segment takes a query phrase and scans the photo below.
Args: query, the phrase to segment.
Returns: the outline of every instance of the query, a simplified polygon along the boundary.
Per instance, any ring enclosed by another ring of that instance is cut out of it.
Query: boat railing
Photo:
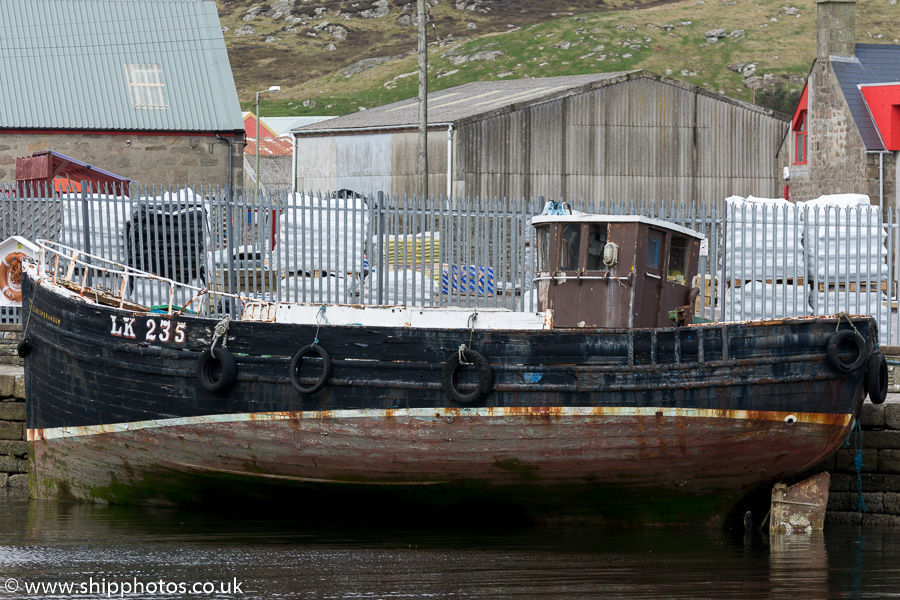
[[[239,311],[242,305],[260,300],[244,295],[217,291],[168,278],[85,252],[58,242],[39,238],[37,242],[39,253],[36,267],[38,279],[49,279],[53,283],[98,303],[133,310],[164,312],[170,315],[185,312],[203,314]]]

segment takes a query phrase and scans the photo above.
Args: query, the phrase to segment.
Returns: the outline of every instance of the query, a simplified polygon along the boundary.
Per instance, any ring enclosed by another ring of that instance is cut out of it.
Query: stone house
[[[29,0],[3,0],[3,15],[16,17],[0,19],[0,121],[0,182],[14,182],[16,160],[44,150],[57,153],[145,185],[243,184],[244,124],[214,0],[57,0],[48,3]]]
[[[779,166],[789,174],[789,199],[793,201],[809,200],[824,194],[841,193],[868,193],[872,203],[888,208],[900,206],[897,187],[898,153],[900,142],[900,44],[855,44],[856,0],[817,0],[817,54],[799,103],[792,117],[791,129],[779,149]]]

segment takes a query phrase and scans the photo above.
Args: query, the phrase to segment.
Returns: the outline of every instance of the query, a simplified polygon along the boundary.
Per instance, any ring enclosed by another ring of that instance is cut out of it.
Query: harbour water
[[[747,535],[718,530],[616,529],[558,526],[553,527],[499,528],[466,525],[465,516],[436,510],[431,523],[407,523],[402,513],[375,513],[353,526],[318,522],[315,510],[260,515],[249,505],[240,514],[37,502],[0,499],[0,598],[84,598],[409,599],[746,598],[825,599],[900,598],[900,532],[894,530],[830,527],[822,534],[789,536],[775,540],[759,534]]]

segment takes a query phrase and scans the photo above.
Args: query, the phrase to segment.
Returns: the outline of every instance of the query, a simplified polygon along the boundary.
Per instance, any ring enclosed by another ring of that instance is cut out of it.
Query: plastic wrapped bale
[[[737,281],[773,281],[785,279],[798,279],[806,276],[804,256],[801,245],[802,223],[802,214],[795,205],[783,199],[774,199],[732,196],[726,199],[727,216],[724,243],[727,253],[723,253],[725,277],[726,284]]]
[[[61,243],[79,249],[85,250],[85,230],[89,233],[92,254],[118,262],[125,262],[123,242],[127,223],[132,220],[132,202],[129,198],[96,194],[84,196],[64,194],[59,197],[60,230],[57,240]]]
[[[362,273],[369,219],[366,201],[360,197],[344,198],[318,197],[294,194],[280,208],[278,219],[278,235],[273,253],[276,270],[285,275],[311,275],[326,273]]]
[[[303,275],[288,275],[278,280],[277,289],[277,296],[279,300],[289,302],[326,303],[336,303],[340,304],[353,303],[359,301],[352,299],[353,291],[357,285],[355,277],[347,276],[340,273],[336,273],[332,275],[311,277]]]
[[[435,305],[438,286],[431,273],[417,270],[386,271],[381,281],[382,293],[379,299],[378,287],[379,283],[377,271],[370,272],[361,282],[357,279],[348,301],[355,303],[378,304],[380,299],[382,304],[391,305],[430,306]]]
[[[888,322],[891,313],[887,297],[883,292],[870,290],[855,290],[846,289],[834,291],[815,292],[810,295],[814,314],[827,316],[839,313],[846,313],[850,315],[869,315],[875,317],[878,324],[880,344],[891,344],[888,334]],[[896,337],[896,330],[892,335]]]
[[[837,194],[823,196],[802,204],[806,221],[803,239],[807,260],[809,277],[816,283],[877,282],[887,278],[885,238],[887,234],[883,226],[880,207],[870,205],[868,196],[860,194]]]
[[[725,293],[725,321],[732,321],[781,318],[812,315],[813,311],[809,303],[809,291],[806,285],[779,283],[772,284],[759,282],[752,282],[741,286],[728,288]]]

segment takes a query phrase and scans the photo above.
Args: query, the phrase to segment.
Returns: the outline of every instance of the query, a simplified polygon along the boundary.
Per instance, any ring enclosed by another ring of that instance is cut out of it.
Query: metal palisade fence
[[[44,238],[132,267],[208,289],[276,301],[424,306],[494,307],[520,311],[538,310],[534,284],[534,238],[530,218],[542,212],[546,199],[425,199],[378,195],[365,198],[352,193],[276,193],[254,196],[253,191],[201,186],[179,189],[138,186],[92,189],[85,183],[81,192],[63,194],[32,188],[0,187],[0,241],[16,234],[31,240]],[[572,209],[591,213],[634,214],[671,221],[707,236],[694,285],[700,289],[695,314],[707,320],[742,320],[843,312],[871,314],[878,320],[882,343],[889,343],[900,329],[897,319],[898,212],[860,205],[764,203],[730,199],[713,205],[631,201],[568,201]],[[150,305],[166,302],[165,292],[152,288],[130,290],[133,300]],[[236,307],[221,304],[208,308],[212,315],[235,311]],[[0,320],[16,321],[16,311],[0,312]]]

